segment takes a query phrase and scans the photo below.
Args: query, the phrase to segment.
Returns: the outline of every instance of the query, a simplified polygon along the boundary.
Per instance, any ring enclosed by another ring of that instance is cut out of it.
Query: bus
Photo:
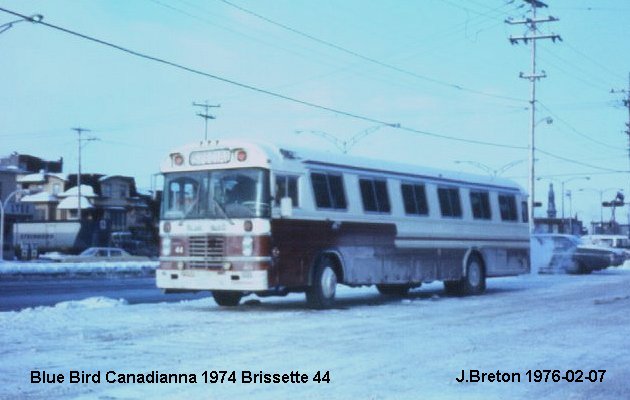
[[[157,286],[167,292],[210,291],[219,306],[237,306],[243,296],[253,293],[259,296],[282,295],[304,291],[309,307],[328,308],[334,305],[338,283],[353,287],[373,285],[384,295],[401,296],[425,282],[442,281],[447,292],[462,295],[478,295],[485,290],[487,278],[529,273],[529,233],[527,215],[527,195],[519,185],[506,179],[444,171],[414,165],[288,148],[269,143],[232,140],[213,140],[183,146],[170,153],[161,165],[164,181],[160,223],[160,260],[156,275]]]

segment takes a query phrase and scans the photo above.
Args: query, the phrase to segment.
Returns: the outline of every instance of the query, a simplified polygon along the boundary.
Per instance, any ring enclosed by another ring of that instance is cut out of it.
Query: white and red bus
[[[317,309],[333,305],[337,284],[352,286],[375,285],[382,294],[403,295],[424,282],[443,281],[447,291],[462,294],[481,294],[487,278],[529,273],[529,235],[526,204],[527,195],[518,185],[509,180],[437,170],[411,165],[301,150],[292,150],[264,143],[221,140],[193,144],[174,150],[163,163],[164,185],[160,226],[161,249],[159,269],[156,274],[157,286],[167,291],[211,291],[218,305],[235,306],[245,294],[254,293],[261,296],[305,292],[308,303]]]

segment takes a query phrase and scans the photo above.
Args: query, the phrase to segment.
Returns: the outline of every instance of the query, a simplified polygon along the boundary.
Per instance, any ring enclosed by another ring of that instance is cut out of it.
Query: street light
[[[9,194],[6,198],[4,202],[0,201],[0,262],[4,262],[4,253],[3,255],[4,247],[4,225],[5,209],[8,204],[10,199],[17,194],[21,193],[26,195],[38,193],[42,190],[17,189]]]
[[[340,150],[343,154],[347,154],[350,150],[353,147],[362,139],[372,133],[384,127],[396,128],[400,128],[400,123],[387,124],[381,124],[367,128],[357,133],[347,140],[342,140],[337,137],[336,136],[323,131],[311,130],[295,130],[294,133],[297,134],[307,133],[321,137],[331,143]]]
[[[561,185],[562,198],[561,209],[561,217],[564,222],[565,215],[564,210],[564,199],[566,195],[565,190],[565,184],[572,181],[577,180],[590,180],[590,177],[586,176],[581,176],[583,177],[576,177],[565,180],[559,181]],[[558,181],[553,179],[540,177],[536,180],[541,180],[546,179],[550,181],[555,182],[557,183]]]
[[[591,188],[581,188],[577,190],[581,192],[588,191],[593,191],[597,193],[599,193],[599,197],[600,201],[599,200],[600,212],[600,227],[603,227],[603,197],[604,193],[608,191],[615,190],[618,192],[623,192],[623,188],[609,187],[611,188],[601,189],[602,190]]]
[[[15,24],[21,22],[27,21],[35,23],[40,22],[44,17],[40,14],[34,14],[34,15],[13,21],[0,25],[0,33],[2,33],[11,28]]]
[[[542,118],[538,121],[535,121],[535,101],[532,99],[531,106],[531,121],[530,128],[531,126],[529,153],[529,185],[528,214],[530,229],[530,233],[534,233],[535,225],[534,217],[535,215],[534,211],[536,203],[535,198],[535,166],[536,158],[535,135],[535,128],[539,123],[544,122],[551,124],[553,123],[553,119],[549,117]],[[535,90],[535,84],[531,87]]]
[[[479,168],[490,175],[490,176],[494,178],[500,175],[508,170],[513,167],[523,162],[527,161],[525,158],[520,160],[516,160],[508,163],[504,165],[497,169],[494,169],[486,164],[475,161],[469,160],[455,160],[454,163],[459,164],[469,164]]]

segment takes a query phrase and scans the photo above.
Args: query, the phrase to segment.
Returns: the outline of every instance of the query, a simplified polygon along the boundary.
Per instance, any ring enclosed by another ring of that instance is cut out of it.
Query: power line
[[[601,68],[603,70],[607,72],[612,76],[613,76],[617,79],[625,79],[625,77],[623,78],[621,77],[623,76],[618,73],[618,71],[614,71],[608,68],[607,66],[600,62],[595,59],[594,59],[570,44],[565,42],[565,46],[572,50],[576,53],[580,55],[584,58],[590,61],[594,64]]]
[[[304,57],[301,53],[261,40],[260,38],[245,34],[210,21],[201,15],[189,12],[164,3],[158,0],[147,0],[156,4],[196,20],[199,20],[210,25],[219,27],[228,31],[255,41],[277,48],[284,50],[292,54]],[[336,74],[355,68],[359,64],[355,63],[347,66],[335,68],[334,70],[308,77],[292,83],[276,86],[272,89],[281,89],[317,79],[330,76]],[[434,36],[442,38],[458,31],[457,29],[453,31],[437,32],[433,35],[424,38],[424,42],[435,44]],[[196,9],[201,13],[206,13],[212,15],[216,15],[204,8],[187,0],[178,0],[179,2]],[[490,10],[484,13],[476,12],[478,15],[484,16],[493,12],[503,14],[508,14],[504,11],[497,11],[508,6],[512,3],[508,3]],[[400,86],[400,84],[393,82],[389,79],[377,78],[361,72],[355,72],[359,75],[367,75],[366,78],[380,81]],[[476,34],[482,31],[503,24],[501,22],[490,27],[479,27]],[[457,24],[455,27],[465,27],[468,31],[468,24],[472,25],[468,20],[464,23]],[[328,57],[319,57],[315,60],[322,64],[330,64],[328,63],[322,63],[322,60]],[[479,17],[474,17],[469,20],[479,19]],[[422,53],[427,55],[427,50]],[[310,49],[308,53],[314,53]],[[410,87],[406,84],[405,89]],[[443,48],[445,44],[438,47]],[[407,59],[407,56],[402,59]],[[483,20],[477,22],[483,22]]]
[[[281,46],[276,43],[263,40],[259,37],[247,34],[231,28],[224,25],[198,15],[176,7],[158,0],[148,0],[157,5],[201,22],[208,25],[213,26],[238,36],[241,36],[249,40],[274,48],[281,50],[299,57],[307,59],[311,62],[315,61],[320,64],[332,67],[334,66],[333,64],[326,62],[325,57],[311,57],[307,54],[302,53],[292,48]],[[198,7],[189,3],[185,3],[191,6]]]
[[[356,119],[390,127],[413,133],[465,143],[512,149],[525,149],[528,147],[496,143],[451,136],[422,130],[385,121],[375,118],[337,109],[292,97],[233,80],[160,58],[152,56],[115,44],[55,25],[46,22],[38,21],[37,23],[56,30],[102,45],[127,53],[134,56],[159,63],[188,72],[213,79],[236,86],[309,107],[326,111]],[[19,13],[0,7],[0,11],[23,18],[29,18]]]
[[[564,157],[545,151],[537,147],[538,152],[539,152],[553,158],[574,164],[584,166],[595,169],[603,171],[618,173],[626,173],[630,171],[617,170],[609,168],[605,168],[575,160]]]
[[[471,93],[484,96],[521,102],[525,102],[526,100],[509,96],[498,95],[468,88],[461,85],[436,79],[413,72],[378,60],[374,58],[370,57],[328,41],[319,38],[307,33],[301,31],[287,25],[268,18],[262,15],[233,3],[227,0],[218,0],[230,6],[264,21],[323,45],[337,50],[369,62],[391,70],[423,80],[436,84]]]
[[[571,125],[565,120],[561,118],[542,103],[538,101],[538,104],[543,108],[557,120],[561,122],[567,126],[571,131],[580,136],[592,142],[605,147],[617,150],[619,150],[619,146],[614,146],[597,140],[579,131]]]

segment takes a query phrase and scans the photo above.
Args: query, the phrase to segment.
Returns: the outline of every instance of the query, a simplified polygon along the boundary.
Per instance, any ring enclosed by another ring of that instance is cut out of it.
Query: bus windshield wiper
[[[226,220],[232,225],[234,225],[234,221],[230,218],[227,212],[224,207],[216,198],[212,197],[212,199],[215,205],[221,212]]]

